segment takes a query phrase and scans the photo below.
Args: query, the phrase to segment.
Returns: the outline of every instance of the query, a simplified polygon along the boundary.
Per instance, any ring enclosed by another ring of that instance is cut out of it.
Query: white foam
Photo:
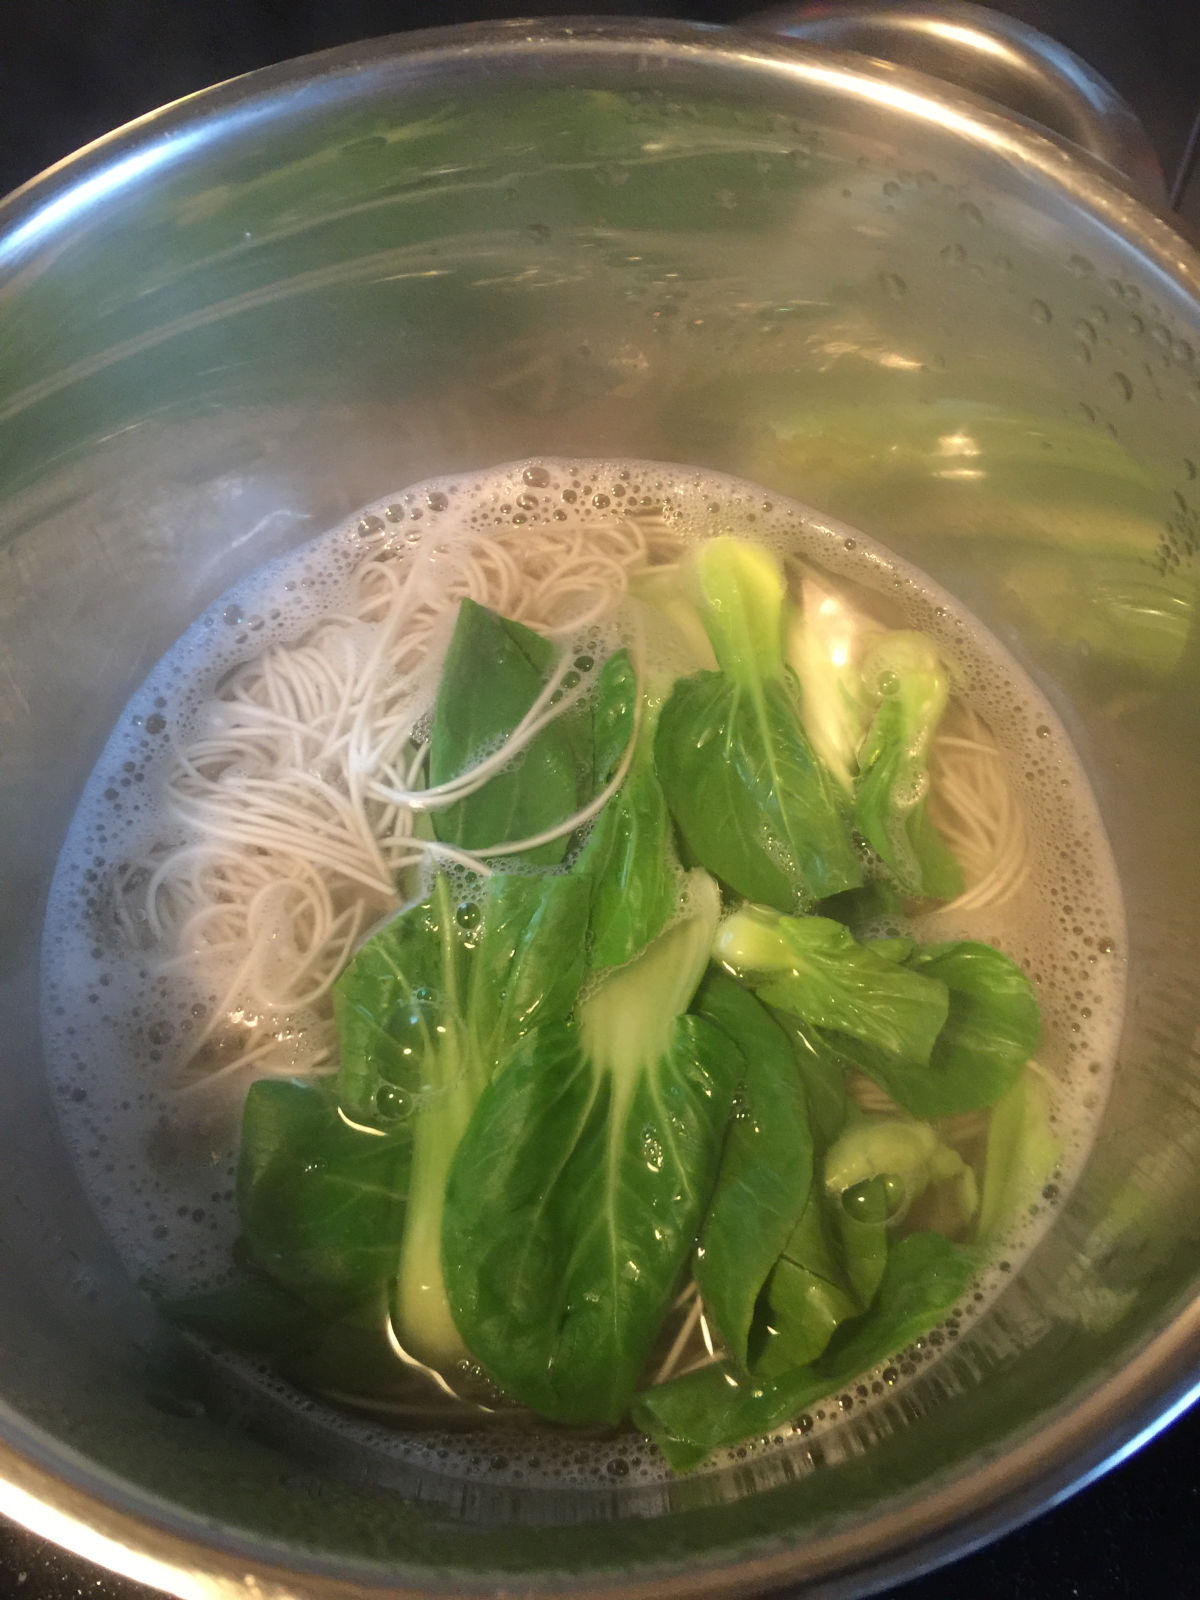
[[[204,996],[187,973],[164,976],[120,939],[111,911],[111,885],[116,869],[169,838],[156,804],[177,749],[203,729],[206,702],[224,675],[268,646],[294,640],[325,614],[349,609],[350,578],[362,554],[383,542],[432,557],[497,529],[605,522],[619,507],[659,513],[683,541],[738,531],[871,590],[907,624],[934,635],[957,666],[957,690],[988,722],[1004,749],[1009,779],[1029,819],[1034,866],[1017,902],[938,925],[936,937],[974,937],[998,945],[1022,964],[1037,987],[1046,1029],[1040,1059],[1054,1081],[1054,1116],[1065,1150],[1058,1187],[1065,1194],[1085,1157],[1106,1096],[1123,1008],[1124,925],[1113,863],[1086,780],[1057,715],[1005,651],[945,592],[868,538],[789,501],[727,477],[656,464],[546,460],[415,485],[253,575],[224,596],[189,629],[133,695],[84,791],[53,881],[43,946],[43,1021],[47,1058],[66,1136],[89,1192],[132,1270],[176,1291],[211,1281],[226,1268],[236,1229],[233,1188],[239,1106],[228,1094],[178,1099],[170,1088]],[[326,1426],[436,1471],[517,1484],[613,1483],[615,1458],[627,1483],[657,1482],[663,1471],[655,1453],[633,1439],[604,1443],[506,1437],[498,1468],[496,1435],[402,1434],[327,1413]],[[1044,1228],[1053,1208],[1047,1202],[1004,1247],[1014,1263]],[[615,642],[609,629],[592,627],[573,646],[600,654]],[[307,1019],[298,1018],[296,1060],[304,1060]],[[255,1380],[278,1398],[281,1388],[260,1373]],[[836,1405],[816,1428],[837,1422]]]

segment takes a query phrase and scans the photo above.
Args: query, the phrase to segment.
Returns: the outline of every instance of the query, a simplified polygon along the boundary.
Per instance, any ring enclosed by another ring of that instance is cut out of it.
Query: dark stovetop
[[[0,0],[0,195],[99,134],[172,98],[243,71],[346,41],[418,26],[507,15],[605,13],[686,16],[714,22],[729,21],[757,7],[737,0],[616,0],[498,0],[253,0],[85,0]],[[1200,1590],[1200,1411],[1186,1416],[1131,1460],[1090,1488],[986,1549],[890,1592],[900,1600],[1141,1600],[1184,1600]],[[1110,78],[1143,116],[1171,178],[1182,158],[1189,129],[1200,111],[1200,10],[1189,0],[994,0],[998,8],[1033,22],[1074,48]],[[0,1520],[0,1600],[155,1600],[151,1591],[103,1572]],[[1185,187],[1181,210],[1200,225],[1199,174]]]

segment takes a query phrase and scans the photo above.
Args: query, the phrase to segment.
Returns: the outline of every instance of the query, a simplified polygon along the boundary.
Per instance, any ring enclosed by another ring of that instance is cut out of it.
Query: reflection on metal
[[[858,52],[921,71],[978,94],[1063,138],[1127,177],[1133,187],[1156,205],[1164,200],[1164,180],[1156,152],[1133,111],[1111,85],[1071,50],[1023,21],[963,0],[879,0],[864,4],[783,4],[748,19],[748,23],[825,47]]]

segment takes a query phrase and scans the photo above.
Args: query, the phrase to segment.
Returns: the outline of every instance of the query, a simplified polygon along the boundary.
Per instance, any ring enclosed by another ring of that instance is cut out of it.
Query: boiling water
[[[1032,868],[1017,897],[995,910],[940,915],[913,930],[933,939],[971,937],[997,945],[1025,967],[1038,991],[1046,1035],[1038,1057],[1053,1083],[1054,1117],[1064,1153],[1054,1188],[1061,1197],[1078,1171],[1103,1108],[1123,1009],[1123,919],[1114,868],[1088,785],[1057,716],[1008,655],[946,592],[860,534],[735,479],[643,463],[545,461],[420,485],[379,504],[258,573],[225,595],[184,634],[131,699],[81,797],[50,896],[43,950],[43,1026],[49,1067],[67,1139],[88,1191],[132,1271],[173,1294],[212,1284],[227,1271],[237,1227],[233,1201],[237,1131],[246,1075],[229,1077],[210,1091],[179,1097],[178,1081],[213,975],[162,966],[117,927],[112,888],[122,867],[162,843],[187,840],[161,816],[161,790],[180,749],[204,729],[205,703],[230,669],[347,607],[350,578],[368,546],[392,545],[399,560],[445,559],[459,541],[547,525],[598,524],[618,513],[659,514],[682,541],[737,530],[776,548],[789,563],[811,560],[897,622],[932,634],[956,666],[956,693],[984,717],[1004,751],[1009,785],[1027,814]],[[528,1485],[647,1483],[666,1475],[655,1453],[638,1439],[596,1440],[493,1424],[487,1432],[412,1433],[375,1426],[299,1400],[270,1375],[236,1358],[221,1358],[269,1407],[303,1407],[304,1424],[410,1466],[453,1478]],[[970,1311],[984,1306],[1046,1226],[1055,1194],[1050,1190],[1001,1251],[1004,1266],[975,1287]],[[296,1025],[286,1046],[298,1071],[307,1065],[306,1029]],[[804,1433],[837,1427],[837,1404],[802,1420]],[[870,1379],[876,1395],[904,1380],[895,1367]],[[968,1312],[959,1311],[946,1331],[957,1335]]]

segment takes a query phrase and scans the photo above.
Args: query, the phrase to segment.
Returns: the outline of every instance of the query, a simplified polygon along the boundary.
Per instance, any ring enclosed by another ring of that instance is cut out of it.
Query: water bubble
[[[357,530],[360,537],[373,537],[383,532],[385,526],[382,518],[373,514],[369,514],[362,517],[358,524]]]
[[[648,1128],[643,1131],[642,1140],[642,1155],[648,1169],[655,1173],[661,1171],[664,1157],[663,1145],[653,1130]]]
[[[229,626],[239,626],[243,620],[243,612],[240,606],[231,603],[225,607],[222,613],[222,621]]]
[[[447,509],[449,505],[449,498],[443,491],[431,491],[426,494],[426,504],[429,509],[435,512],[441,512]]]
[[[551,479],[550,471],[546,468],[541,466],[530,466],[525,468],[522,475],[523,480],[528,486],[543,488],[549,486]]]
[[[380,1085],[375,1094],[375,1107],[380,1117],[389,1121],[396,1121],[402,1119],[410,1109],[410,1097],[401,1089],[392,1083],[385,1083]]]

